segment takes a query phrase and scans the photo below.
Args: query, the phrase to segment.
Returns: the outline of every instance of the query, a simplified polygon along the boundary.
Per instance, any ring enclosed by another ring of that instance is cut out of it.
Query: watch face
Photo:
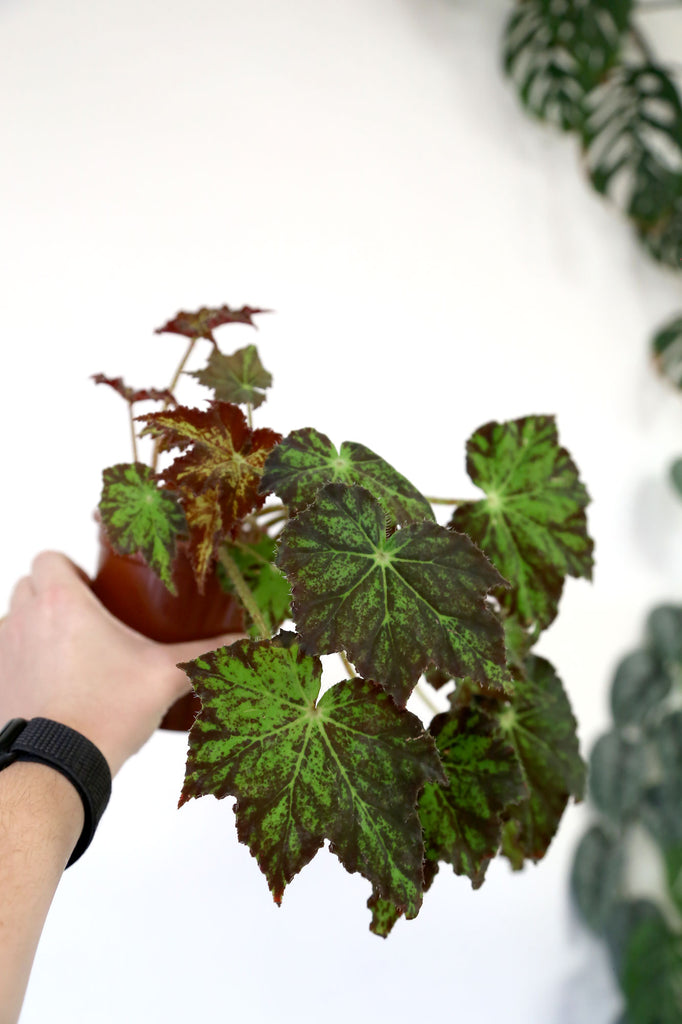
[[[9,721],[0,731],[0,768],[4,767],[14,759],[12,756],[8,761],[3,756],[9,753],[14,742],[23,731],[27,724],[27,720],[20,718],[16,718]]]

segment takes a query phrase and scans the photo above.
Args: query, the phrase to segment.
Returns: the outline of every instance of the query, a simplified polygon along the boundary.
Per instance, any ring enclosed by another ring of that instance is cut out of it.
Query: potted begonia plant
[[[571,707],[551,663],[531,651],[556,614],[566,575],[591,578],[593,546],[586,529],[587,492],[549,414],[484,424],[467,441],[467,471],[484,496],[456,502],[448,525],[438,525],[430,500],[384,459],[357,441],[338,447],[314,427],[299,428],[283,438],[270,427],[253,427],[253,411],[261,406],[273,381],[253,344],[226,355],[216,344],[215,330],[230,323],[253,324],[260,309],[220,307],[180,313],[158,330],[187,337],[187,349],[167,389],[134,390],[117,377],[94,376],[120,393],[130,410],[134,460],[105,469],[99,510],[102,555],[93,587],[111,612],[161,642],[207,638],[223,631],[244,630],[248,637],[183,664],[194,688],[193,697],[171,709],[165,725],[190,730],[186,776],[179,803],[202,795],[235,796],[238,837],[251,848],[278,904],[286,886],[327,840],[347,870],[359,872],[371,882],[371,930],[385,937],[399,917],[414,918],[442,861],[480,887],[490,861],[500,850],[515,868],[544,857],[570,796],[581,799],[585,780]],[[209,346],[207,364],[192,375],[213,393],[205,409],[180,405],[175,391],[190,354],[201,341]],[[404,707],[413,690],[450,685],[449,708],[425,724]],[[339,654],[343,679],[320,695],[322,656]],[[153,440],[151,465],[138,461],[137,436]],[[134,416],[134,406],[143,400],[160,403],[157,411]],[[158,457],[178,453],[162,467]]]

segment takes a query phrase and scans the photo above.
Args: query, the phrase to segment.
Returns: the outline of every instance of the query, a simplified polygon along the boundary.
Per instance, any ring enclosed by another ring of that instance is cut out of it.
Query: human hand
[[[143,637],[112,616],[99,602],[87,585],[87,576],[63,555],[49,550],[36,556],[29,575],[17,582],[11,597],[9,614],[0,627],[0,725],[12,717],[30,718],[40,716],[56,720],[81,732],[103,752],[114,776],[127,758],[137,751],[158,727],[166,710],[175,700],[191,690],[188,678],[177,664],[240,638],[241,634],[228,634],[212,639],[164,645]]]

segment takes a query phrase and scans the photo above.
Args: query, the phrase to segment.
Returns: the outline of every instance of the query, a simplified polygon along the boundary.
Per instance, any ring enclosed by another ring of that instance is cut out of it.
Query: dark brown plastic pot
[[[243,612],[240,604],[233,596],[224,593],[215,574],[208,575],[204,594],[199,594],[186,550],[181,547],[176,560],[173,576],[177,589],[177,596],[172,595],[146,564],[140,555],[129,556],[116,554],[100,526],[100,552],[97,573],[91,585],[96,596],[110,612],[127,625],[151,639],[164,643],[208,639],[222,633],[243,631]],[[179,700],[169,709],[161,723],[161,728],[185,732],[190,728],[201,706],[198,698],[192,693]]]

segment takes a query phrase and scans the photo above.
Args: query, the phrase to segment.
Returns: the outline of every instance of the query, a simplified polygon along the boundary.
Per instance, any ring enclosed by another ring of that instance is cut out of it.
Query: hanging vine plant
[[[504,29],[503,65],[524,106],[532,116],[579,136],[587,178],[599,193],[609,198],[631,222],[639,240],[654,259],[678,273],[682,268],[682,101],[674,71],[657,58],[636,20],[639,15],[662,7],[655,3],[636,5],[630,0],[519,0]],[[682,315],[663,326],[652,339],[651,347],[656,366],[675,387],[682,387]]]

